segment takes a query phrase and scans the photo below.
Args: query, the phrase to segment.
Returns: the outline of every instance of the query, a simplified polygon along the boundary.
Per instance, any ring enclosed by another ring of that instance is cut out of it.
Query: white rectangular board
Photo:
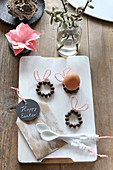
[[[60,123],[61,129],[63,128],[64,129],[66,134],[80,133],[95,134],[95,129],[94,110],[93,106],[92,87],[91,80],[90,67],[89,60],[87,56],[81,56],[71,57],[64,59],[65,58],[49,59],[43,58],[39,56],[25,56],[20,59],[19,70],[19,89],[22,94],[26,99],[30,98],[36,100],[36,101],[47,102],[52,111],[55,115],[57,119]],[[76,96],[78,99],[78,108],[86,103],[90,104],[89,105],[89,109],[86,111],[81,113],[82,115],[83,123],[80,128],[76,129],[74,129],[70,128],[65,125],[65,114],[69,111],[71,110],[70,97],[70,95],[66,93],[63,89],[62,85],[54,78],[54,74],[58,72],[62,73],[63,69],[68,66],[71,67],[72,71],[77,73],[80,77],[81,82],[80,84],[80,88]],[[52,153],[45,158],[69,158],[73,160],[73,162],[88,162],[95,161],[98,157],[90,154],[90,153],[82,151],[71,146],[67,144],[58,150]],[[41,98],[37,95],[36,91],[36,87],[37,83],[34,78],[33,73],[36,67],[36,70],[37,68],[41,77],[42,77],[46,69],[49,68],[51,69],[52,73],[49,79],[54,85],[55,87],[55,91],[54,95],[51,99],[47,99]],[[30,149],[29,146],[22,135],[20,131],[18,133],[18,158],[19,162],[26,163],[37,162],[41,162],[41,160],[37,161],[34,155]],[[89,145],[94,152],[97,153],[97,149],[96,142],[92,142],[94,143],[89,143]]]

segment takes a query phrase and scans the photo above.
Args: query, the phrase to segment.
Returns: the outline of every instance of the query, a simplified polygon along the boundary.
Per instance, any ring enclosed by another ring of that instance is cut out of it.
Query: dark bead
[[[66,125],[69,125],[69,121],[66,121]]]
[[[70,124],[69,123],[69,127],[72,127],[74,125]]]
[[[71,114],[71,112],[68,112],[69,117]]]
[[[42,85],[42,82],[37,83],[40,85]]]
[[[47,82],[44,81],[43,83],[45,86]]]
[[[53,87],[53,84],[50,84],[50,87]]]
[[[75,113],[75,111],[73,110],[71,110],[71,113]]]
[[[37,88],[40,88],[40,85],[38,83]]]
[[[78,88],[72,92],[77,93],[77,91],[80,89]]]
[[[82,115],[79,113],[76,115],[79,117]]]
[[[51,90],[54,90],[55,88],[56,87],[51,87]]]
[[[49,98],[51,95],[51,93],[48,93]]]
[[[69,117],[68,113],[67,115],[66,113],[65,117]]]
[[[80,126],[79,122],[78,124],[76,124],[77,127],[81,127]]]
[[[65,90],[68,94],[68,91],[65,87]]]
[[[43,93],[41,95],[42,97],[45,96]]]
[[[82,120],[82,117],[78,117],[78,120]]]
[[[49,97],[48,96],[48,94],[45,94],[45,98]]]
[[[69,118],[67,117],[64,119],[67,121],[69,121]]]
[[[36,90],[38,93],[39,89],[39,88],[37,88]]]
[[[76,125],[73,125],[73,128],[76,128]]]
[[[72,92],[74,91],[69,91],[70,94],[74,93]]]
[[[82,124],[84,122],[81,120],[80,119],[79,124]]]
[[[78,117],[78,111],[75,111],[75,113]]]
[[[63,86],[64,90],[66,90],[65,86]]]
[[[41,92],[40,91],[36,92],[39,94],[37,95],[41,95]]]
[[[49,81],[47,82],[45,83],[49,85],[50,85],[50,81]]]
[[[54,92],[54,90],[51,90],[51,94],[55,93]]]

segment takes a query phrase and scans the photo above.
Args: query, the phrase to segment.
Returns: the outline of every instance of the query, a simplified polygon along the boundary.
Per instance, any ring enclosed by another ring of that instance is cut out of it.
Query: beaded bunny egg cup
[[[42,97],[48,98],[51,97],[52,94],[53,96],[55,88],[51,82],[47,80],[51,74],[51,70],[49,69],[46,70],[42,79],[41,79],[37,70],[35,69],[34,73],[34,77],[35,79],[38,83],[36,90],[38,95]],[[46,93],[41,92],[41,89],[42,85],[47,86],[49,87],[50,91],[51,92],[44,94]],[[47,74],[48,71],[48,76]],[[38,79],[36,78],[38,77]],[[36,76],[37,74],[37,77]]]
[[[79,112],[84,111],[86,111],[89,107],[89,105],[88,104],[84,104],[84,105],[77,109],[76,108],[78,104],[78,100],[75,95],[72,95],[71,98],[71,109],[72,107],[71,111],[68,112],[65,116],[65,121],[66,125],[68,125],[71,129],[71,127],[74,128],[80,127],[83,122],[82,119],[81,113]],[[70,123],[70,118],[72,114],[76,115],[78,120],[78,123],[74,124]],[[75,106],[73,106],[72,101],[74,98],[76,101],[76,102]]]
[[[71,69],[70,67],[66,67],[63,71],[62,75],[61,73],[57,73],[53,76],[55,77],[57,81],[61,82],[64,90],[65,92],[70,94],[77,93],[77,92],[79,89],[80,82],[80,78],[76,73],[72,72],[71,71],[70,73]],[[59,78],[62,77],[62,79]]]

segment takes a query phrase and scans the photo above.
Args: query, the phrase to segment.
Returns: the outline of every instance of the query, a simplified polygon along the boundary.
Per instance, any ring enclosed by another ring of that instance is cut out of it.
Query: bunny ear
[[[89,108],[89,104],[85,104],[76,110],[80,111],[85,111]]]
[[[72,109],[79,111],[85,111],[89,108],[89,104],[85,104],[79,108],[77,109],[76,109],[78,102],[78,100],[75,95],[72,95],[71,98],[71,105]],[[74,107],[72,102],[74,98],[76,101],[75,105]]]
[[[56,79],[57,80],[60,82],[63,82],[64,80],[64,76],[60,73],[56,73],[54,76]],[[62,79],[59,78],[62,77]],[[59,75],[59,76],[58,77],[58,75]]]
[[[76,110],[77,104],[78,104],[78,100],[75,95],[72,95],[71,98],[71,105],[72,109]],[[72,103],[73,99],[77,100],[76,101],[75,106],[73,106],[73,101]],[[77,110],[78,110],[78,109],[77,108]]]
[[[35,68],[34,73],[34,77],[37,82],[41,81],[37,68],[36,70]],[[36,78],[38,77],[38,79]],[[37,77],[36,76],[37,74]]]
[[[63,71],[63,75],[64,77],[68,74],[71,69],[70,67],[66,67]]]
[[[51,74],[51,70],[49,69],[47,69],[44,74],[43,79],[44,82],[47,78],[48,80],[48,78]]]

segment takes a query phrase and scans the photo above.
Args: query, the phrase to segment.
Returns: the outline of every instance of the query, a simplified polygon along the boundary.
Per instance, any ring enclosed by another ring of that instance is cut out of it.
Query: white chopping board
[[[91,4],[94,6],[94,9],[90,9],[88,6],[85,12],[87,14],[96,18],[101,19],[107,21],[113,22],[113,0],[92,0]],[[84,4],[85,4],[87,0],[68,0],[68,1],[73,7],[84,6]]]
[[[66,134],[80,133],[95,134],[95,129],[94,110],[93,105],[92,88],[91,81],[90,66],[88,57],[84,56],[68,57],[70,58],[65,59],[61,58],[53,59],[49,59],[43,58],[39,56],[25,56],[20,59],[19,68],[19,89],[23,96],[28,99],[28,98],[33,99],[36,101],[47,102],[47,103],[56,117],[59,122],[61,130],[62,129],[64,129]],[[89,109],[86,111],[81,113],[82,115],[83,123],[80,128],[76,129],[69,128],[69,127],[65,125],[65,114],[69,111],[71,110],[70,97],[70,95],[66,93],[63,89],[61,84],[54,78],[54,74],[58,72],[62,73],[63,69],[67,66],[71,67],[72,71],[76,72],[80,77],[81,80],[80,89],[76,95],[78,99],[78,108],[86,103],[90,104],[89,105]],[[58,150],[52,153],[45,158],[70,158],[75,162],[89,162],[97,160],[97,156],[92,155],[88,152],[84,152],[71,146],[67,144]],[[55,87],[55,92],[53,97],[49,99],[40,98],[37,94],[35,89],[36,89],[37,82],[35,80],[33,74],[33,73],[36,67],[37,68],[41,77],[44,73],[47,68],[51,68],[52,74],[49,79],[54,85]],[[18,137],[18,158],[19,162],[25,163],[36,162],[41,162],[41,160],[37,161],[34,155],[30,149],[29,146],[22,135],[20,131],[19,130]],[[96,142],[92,142],[94,143],[89,143],[89,145],[94,152],[97,153],[97,149]]]

